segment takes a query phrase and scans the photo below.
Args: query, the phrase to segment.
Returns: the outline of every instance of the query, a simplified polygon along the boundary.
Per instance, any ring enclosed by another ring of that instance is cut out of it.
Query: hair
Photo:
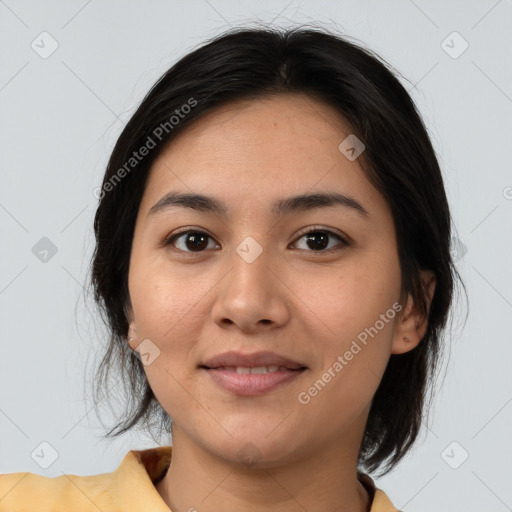
[[[325,29],[297,27],[287,29],[238,27],[213,38],[183,57],[161,76],[149,91],[119,136],[107,165],[94,222],[95,244],[90,273],[94,299],[109,333],[108,346],[95,376],[93,393],[97,400],[104,387],[108,396],[108,374],[115,367],[127,392],[126,409],[118,422],[104,437],[116,437],[139,425],[148,432],[156,419],[161,432],[172,433],[172,420],[158,402],[147,380],[143,366],[126,341],[129,325],[128,312],[131,307],[128,286],[129,262],[136,218],[152,163],[177,134],[209,112],[237,99],[249,100],[299,92],[330,105],[366,146],[358,161],[366,175],[390,205],[396,230],[403,293],[409,293],[428,320],[426,333],[414,349],[404,354],[392,354],[371,405],[357,463],[371,472],[384,467],[383,475],[395,467],[416,441],[425,414],[426,390],[433,382],[440,359],[441,339],[451,305],[455,278],[460,279],[450,252],[452,222],[440,168],[425,126],[411,98],[384,60],[373,52]],[[435,274],[436,286],[429,308],[427,287],[420,278],[421,269],[429,269]],[[134,161],[134,152],[150,144],[154,145],[144,158]]]

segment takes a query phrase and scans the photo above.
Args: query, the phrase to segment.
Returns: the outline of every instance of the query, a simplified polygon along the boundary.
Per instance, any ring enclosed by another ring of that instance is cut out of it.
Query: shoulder
[[[384,491],[380,489],[376,489],[374,500],[370,512],[406,512],[396,508],[391,501]]]
[[[373,479],[368,474],[358,471],[358,479],[366,489],[370,498],[370,502],[371,506],[369,512],[404,512],[397,509],[383,490],[377,488]]]
[[[89,510],[99,497],[103,490],[109,488],[110,481],[109,474],[92,476],[64,475],[52,478],[28,472],[15,473],[0,475],[0,512],[19,512],[33,510],[43,510],[61,511],[68,510],[71,504],[76,511]]]
[[[73,512],[83,512],[93,510],[101,510],[105,512],[116,510],[130,511],[150,510],[170,512],[156,490],[139,451],[133,451],[128,453],[115,471],[98,475],[82,476],[67,474],[52,478],[28,472],[21,472],[0,475],[0,512],[31,512],[35,511],[69,512],[71,505]]]

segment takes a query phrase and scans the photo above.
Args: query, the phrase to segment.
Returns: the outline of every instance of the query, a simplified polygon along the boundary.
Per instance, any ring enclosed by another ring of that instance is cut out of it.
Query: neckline
[[[154,486],[158,485],[164,478],[170,466],[172,455],[172,445],[167,445],[143,450],[133,450],[136,454],[140,461],[144,466]],[[376,492],[376,488],[374,480],[367,474],[358,470],[357,473],[357,480],[361,483],[368,493],[369,497],[369,501],[368,512],[370,512],[373,504]]]
[[[368,474],[358,471],[357,476],[358,481],[361,483],[368,493],[369,497],[369,502],[367,512],[371,512],[374,501],[376,490],[375,482]]]

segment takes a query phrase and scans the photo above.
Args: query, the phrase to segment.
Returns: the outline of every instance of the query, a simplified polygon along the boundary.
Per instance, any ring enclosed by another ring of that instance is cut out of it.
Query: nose
[[[234,326],[247,333],[255,333],[284,325],[289,320],[290,300],[290,290],[280,278],[279,263],[271,257],[271,250],[264,250],[253,260],[242,251],[233,251],[230,262],[232,265],[226,276],[220,281],[212,310],[213,321],[222,328]]]

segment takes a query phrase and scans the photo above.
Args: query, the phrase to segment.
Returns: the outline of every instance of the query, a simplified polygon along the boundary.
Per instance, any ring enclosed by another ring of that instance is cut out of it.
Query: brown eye
[[[329,253],[340,249],[350,244],[346,240],[339,235],[327,229],[313,229],[300,236],[298,240],[305,239],[306,249],[300,249],[308,252],[321,253]],[[180,251],[187,253],[198,253],[205,252],[206,249],[213,249],[221,247],[217,244],[209,245],[209,241],[213,242],[213,238],[205,232],[197,230],[188,230],[172,235],[164,242],[164,246],[172,245]],[[332,246],[332,239],[337,239],[339,243]]]
[[[172,236],[165,241],[164,245],[172,245],[185,252],[204,252],[204,249],[208,249],[208,239],[213,240],[208,234],[200,231],[191,230],[179,233]],[[180,247],[175,242],[181,239],[183,240],[179,242]]]
[[[322,253],[334,251],[348,245],[348,242],[339,235],[329,230],[321,229],[313,229],[300,236],[299,239],[306,239],[306,250],[310,249],[310,252],[322,252]],[[334,238],[341,242],[341,244],[337,244],[337,246],[329,247],[329,240]]]

